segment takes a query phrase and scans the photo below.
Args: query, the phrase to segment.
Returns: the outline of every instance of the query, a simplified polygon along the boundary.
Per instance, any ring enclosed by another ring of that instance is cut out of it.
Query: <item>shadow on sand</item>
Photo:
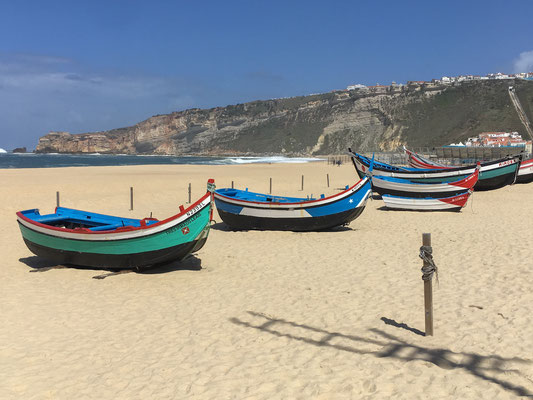
[[[95,279],[103,279],[110,276],[118,275],[127,273],[152,274],[157,274],[168,273],[176,271],[200,271],[202,268],[202,260],[194,255],[192,255],[181,261],[175,261],[168,263],[155,265],[143,268],[125,269],[119,270],[111,268],[97,268],[80,266],[68,264],[60,264],[35,256],[21,258],[18,260],[31,268],[29,272],[45,272],[54,269],[62,269],[67,268],[100,271],[107,271],[107,272],[94,276]]]
[[[425,336],[425,332],[423,332],[415,328],[413,328],[404,323],[399,323],[394,320],[386,318],[387,317],[382,317],[381,319],[385,324],[399,328],[404,329],[413,333],[421,336]]]
[[[442,348],[429,348],[409,343],[393,335],[379,329],[374,328],[369,330],[378,338],[371,338],[328,331],[323,329],[268,316],[261,313],[249,311],[247,319],[251,318],[251,322],[231,317],[231,322],[237,325],[262,331],[277,336],[299,341],[319,347],[328,347],[356,354],[372,355],[378,358],[391,358],[403,361],[424,361],[429,362],[440,368],[447,369],[461,369],[478,378],[498,385],[502,388],[520,396],[533,397],[533,392],[522,386],[516,385],[503,379],[506,374],[514,373],[527,380],[532,381],[517,369],[509,369],[506,364],[529,365],[532,361],[516,357],[506,358],[495,355],[485,356],[473,353],[458,353]],[[419,334],[423,332],[385,318],[386,324],[408,330]],[[318,335],[323,335],[319,339],[313,338]]]
[[[218,230],[216,231],[233,232],[245,232],[249,230],[241,230],[232,228],[227,225],[223,222],[219,222],[221,223],[216,223],[211,226],[211,229]],[[339,232],[355,230],[347,226],[338,226],[332,228],[320,231],[321,232]],[[307,233],[307,231],[304,232],[294,231],[294,233]],[[262,231],[260,230],[253,230],[256,231]],[[318,232],[316,231],[309,231],[312,232]]]
[[[229,232],[238,231],[234,229],[233,229],[227,225],[223,222],[218,222],[211,225],[211,229],[213,229],[219,231]]]

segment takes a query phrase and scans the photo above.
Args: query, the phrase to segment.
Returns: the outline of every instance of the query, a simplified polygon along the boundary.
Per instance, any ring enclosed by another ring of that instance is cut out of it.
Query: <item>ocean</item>
[[[193,165],[224,165],[258,163],[302,163],[323,160],[318,158],[294,158],[278,156],[264,157],[208,157],[186,156],[151,156],[129,155],[79,154],[74,155],[68,154],[44,154],[26,153],[22,154],[6,153],[0,153],[0,169],[17,168],[43,168],[66,167],[107,166],[140,165],[184,164]]]

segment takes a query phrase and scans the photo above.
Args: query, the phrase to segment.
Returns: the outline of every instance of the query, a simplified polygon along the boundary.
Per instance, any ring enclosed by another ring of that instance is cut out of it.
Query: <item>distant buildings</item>
[[[367,91],[371,93],[393,93],[401,91],[406,87],[410,89],[418,90],[422,88],[433,88],[442,85],[448,85],[458,83],[473,81],[489,80],[520,79],[533,80],[533,72],[527,72],[512,74],[506,74],[500,72],[496,73],[490,73],[485,76],[473,75],[461,75],[453,77],[444,76],[439,79],[433,79],[430,81],[408,81],[406,85],[394,83],[393,81],[391,85],[386,86],[382,85],[368,86],[361,84],[356,84],[347,86],[346,90],[350,91],[354,90]]]
[[[468,138],[465,144],[468,147],[500,147],[504,146],[521,147],[525,147],[529,142],[523,139],[518,132],[483,132],[476,137]],[[458,146],[463,144],[457,144]]]
[[[365,89],[367,89],[367,86],[360,84],[354,84],[356,85],[351,85],[347,87],[347,90]]]

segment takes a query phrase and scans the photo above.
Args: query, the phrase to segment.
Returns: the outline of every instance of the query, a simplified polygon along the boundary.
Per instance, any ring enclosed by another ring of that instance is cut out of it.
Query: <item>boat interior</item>
[[[381,169],[389,171],[398,172],[403,172],[413,170],[419,170],[412,168],[406,168],[392,165],[374,160],[374,167],[378,167]],[[358,158],[362,162],[368,167],[369,167],[372,161],[372,160],[367,157],[364,156],[357,153],[355,153]],[[425,170],[421,170],[419,171],[423,171]]]
[[[49,226],[69,229],[84,228],[93,231],[102,231],[113,230],[124,227],[135,227],[148,226],[159,221],[154,218],[134,219],[105,215],[61,207],[57,207],[55,213],[51,214],[41,215],[38,209],[25,210],[20,213],[30,220]]]
[[[243,190],[228,188],[224,188],[216,190],[217,193],[223,196],[230,197],[241,200],[257,202],[262,202],[266,203],[270,202],[275,203],[295,203],[316,200],[316,198],[311,195],[303,198],[295,197],[276,196],[268,194],[264,194],[251,192],[247,189]],[[319,198],[323,198],[326,196],[322,193]]]

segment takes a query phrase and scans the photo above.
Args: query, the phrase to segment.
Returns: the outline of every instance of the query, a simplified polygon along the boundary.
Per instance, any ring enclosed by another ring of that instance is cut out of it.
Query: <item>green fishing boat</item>
[[[61,207],[57,207],[54,214],[40,215],[38,208],[17,212],[17,219],[24,241],[31,252],[40,257],[62,264],[68,264],[107,269],[129,269],[146,267],[182,259],[203,247],[208,237],[212,215],[214,180],[209,179],[207,193],[188,208],[180,207],[180,213],[161,221],[153,218],[135,219],[112,216]]]

